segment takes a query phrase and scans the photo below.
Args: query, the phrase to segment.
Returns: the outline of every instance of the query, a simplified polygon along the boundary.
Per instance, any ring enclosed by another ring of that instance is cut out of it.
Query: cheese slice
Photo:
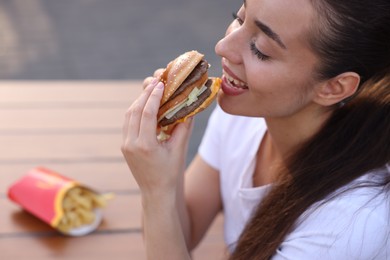
[[[196,88],[194,88],[188,96],[188,98],[181,103],[172,108],[165,113],[166,114],[161,117],[164,118],[164,117],[168,119],[172,118],[175,114],[183,108],[192,104],[196,101],[198,100],[198,96],[200,96],[207,88],[204,84],[200,89]]]

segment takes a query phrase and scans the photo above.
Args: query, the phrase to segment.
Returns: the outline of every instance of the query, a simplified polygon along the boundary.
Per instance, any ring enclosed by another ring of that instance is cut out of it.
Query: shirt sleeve
[[[389,229],[389,223],[372,208],[351,209],[351,205],[345,202],[331,205],[324,208],[310,216],[303,222],[299,228],[291,233],[281,245],[272,259],[273,260],[291,260],[310,259],[314,260],[319,259],[353,259],[357,260],[372,259],[388,259],[390,256]]]
[[[222,129],[220,125],[222,120],[223,113],[221,108],[217,105],[212,112],[210,117],[203,137],[199,147],[198,151],[203,160],[207,163],[212,167],[220,171],[220,160],[218,152],[220,148],[221,130]]]

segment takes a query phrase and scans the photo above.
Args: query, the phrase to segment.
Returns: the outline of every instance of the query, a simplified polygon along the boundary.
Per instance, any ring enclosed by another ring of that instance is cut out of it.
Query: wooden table
[[[138,188],[121,155],[120,148],[122,138],[121,129],[125,111],[141,91],[140,81],[101,82],[79,81],[55,82],[14,82],[0,81],[0,256],[0,260],[31,259],[43,260],[48,259],[145,259],[140,222],[141,208]],[[83,237],[68,237],[61,235],[42,222],[26,212],[7,198],[8,187],[33,167],[44,166],[103,192],[115,192],[115,197],[104,210],[104,220],[96,232]],[[218,217],[202,243],[194,252],[194,259],[222,259],[224,252],[222,233],[222,217]]]

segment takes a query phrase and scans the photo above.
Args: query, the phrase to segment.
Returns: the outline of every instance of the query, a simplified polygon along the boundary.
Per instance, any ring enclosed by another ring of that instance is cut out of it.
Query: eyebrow
[[[255,20],[255,23],[258,28],[266,35],[277,43],[281,48],[286,49],[287,49],[286,45],[283,43],[279,35],[274,32],[270,27],[263,23],[257,20]]]
[[[279,35],[276,33],[268,26],[262,22],[258,20],[255,20],[255,23],[258,28],[266,35],[271,39],[275,41],[281,48],[286,49],[287,49],[286,45],[283,43]],[[245,0],[243,0],[245,8],[247,5],[247,1]]]

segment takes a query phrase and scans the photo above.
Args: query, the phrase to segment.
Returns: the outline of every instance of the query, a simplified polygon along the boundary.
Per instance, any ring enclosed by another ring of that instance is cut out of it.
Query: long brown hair
[[[386,0],[374,0],[370,1],[358,0],[311,0],[312,4],[318,13],[318,17],[312,28],[309,40],[313,49],[323,62],[317,70],[319,79],[328,79],[346,71],[355,71],[362,77],[358,92],[352,99],[342,103],[334,112],[321,130],[299,147],[286,163],[286,167],[280,175],[285,176],[274,184],[272,189],[255,211],[240,237],[235,250],[230,259],[270,259],[286,236],[292,229],[298,218],[312,205],[323,200],[345,185],[372,170],[377,170],[387,166],[390,159],[390,2]],[[382,187],[381,191],[390,193],[390,177],[386,170],[379,182],[363,184]]]

